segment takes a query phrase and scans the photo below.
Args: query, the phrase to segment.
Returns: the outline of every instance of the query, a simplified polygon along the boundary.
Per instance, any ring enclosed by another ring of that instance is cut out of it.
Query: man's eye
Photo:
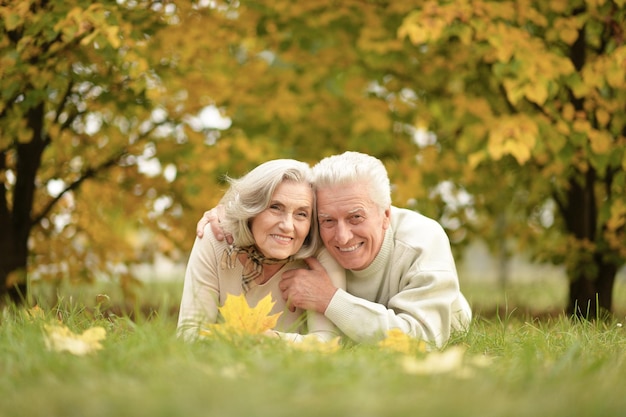
[[[334,224],[334,220],[330,219],[320,219],[319,222],[322,227],[332,227]]]

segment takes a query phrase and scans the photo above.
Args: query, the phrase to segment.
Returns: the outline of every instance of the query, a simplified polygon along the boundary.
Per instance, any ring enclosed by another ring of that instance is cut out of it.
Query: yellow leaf
[[[507,153],[514,157],[520,165],[524,164],[530,159],[531,155],[530,149],[519,141],[514,141],[510,140],[505,142],[503,149],[505,150],[505,153]]]
[[[622,227],[626,222],[626,207],[625,203],[620,200],[616,200],[611,207],[611,215],[606,223],[608,230],[615,231]]]
[[[81,334],[76,334],[69,330],[66,326],[58,325],[44,325],[45,332],[44,337],[46,346],[48,350],[59,352],[67,351],[73,355],[82,356],[96,351],[102,349],[101,341],[106,337],[106,332],[104,328],[100,327],[95,327],[88,329]]]
[[[113,26],[106,28],[104,32],[106,36],[107,39],[113,48],[117,49],[120,47],[121,41],[119,35],[119,27],[117,26]]]
[[[271,310],[275,303],[272,301],[271,294],[266,295],[255,307],[250,307],[243,294],[237,296],[229,295],[224,304],[219,310],[224,320],[224,323],[214,324],[209,327],[215,330],[243,334],[260,334],[275,327],[278,319],[282,312],[276,314],[270,315]]]
[[[517,104],[524,94],[524,89],[520,85],[518,81],[510,79],[503,80],[503,85],[508,99],[513,105]]]
[[[470,377],[476,368],[482,368],[490,366],[492,362],[492,358],[484,356],[476,357],[466,357],[466,349],[461,346],[453,346],[441,352],[432,352],[422,359],[411,356],[405,356],[402,360],[401,366],[407,374],[423,375],[452,374],[459,377]]]
[[[571,45],[575,42],[579,35],[578,33],[577,22],[575,18],[556,18],[555,21],[554,26],[561,40],[567,44]]]
[[[548,97],[548,92],[546,84],[538,81],[527,84],[524,89],[525,95],[528,100],[537,104],[541,106],[545,103]]]
[[[568,124],[560,120],[559,119],[556,123],[556,130],[563,135],[569,135],[571,130]]]
[[[611,65],[607,68],[606,73],[606,80],[609,85],[613,88],[618,89],[624,87],[626,83],[625,78],[626,78],[624,69],[623,64],[619,65]]]
[[[606,109],[600,107],[598,108],[597,108],[595,113],[596,117],[597,120],[600,125],[604,127],[609,123],[611,117],[609,113]]]
[[[470,154],[468,157],[468,164],[471,169],[475,169],[481,162],[485,160],[485,153],[482,151],[478,151],[480,152],[475,152]]]
[[[608,132],[604,131],[591,130],[588,135],[589,135],[591,150],[596,154],[600,155],[609,153],[612,147],[613,140],[611,136]]]
[[[532,150],[535,145],[538,132],[537,124],[531,119],[525,116],[518,116],[516,117],[504,118],[498,121],[494,127],[490,129],[487,150],[489,154],[494,160],[498,160],[507,154],[513,156],[521,166],[530,159]]]
[[[460,347],[454,347],[442,352],[433,352],[421,360],[413,357],[407,356],[402,364],[405,372],[411,374],[438,374],[447,373],[453,371],[457,371],[461,369],[463,365],[463,360],[465,353],[465,349]]]
[[[566,0],[553,0],[547,3],[552,11],[556,12],[558,14],[562,13],[567,9],[568,1]]]
[[[295,342],[291,342],[292,346],[300,350],[327,353],[332,353],[337,351],[341,348],[340,341],[340,337],[336,337],[328,341],[324,341],[320,340],[317,336],[311,334],[303,337],[301,341]]]
[[[575,110],[574,106],[570,103],[566,103],[563,107],[562,110],[562,114],[564,119],[568,121],[572,121],[574,118],[575,114]]]
[[[413,338],[400,330],[400,329],[395,328],[388,331],[386,338],[378,342],[378,346],[384,349],[387,349],[407,354],[413,352],[426,352],[426,345],[424,341]]]
[[[412,43],[418,45],[424,43],[428,40],[426,33],[418,26],[417,22],[420,18],[420,13],[416,12],[411,12],[404,20],[404,21],[398,30],[397,36],[401,39],[408,37]]]
[[[39,305],[35,305],[35,306],[25,311],[27,320],[30,321],[40,320],[44,319],[45,315],[43,309],[40,308]]]
[[[589,134],[593,130],[591,125],[589,121],[579,118],[580,119],[576,119],[573,123],[573,127],[574,131]]]

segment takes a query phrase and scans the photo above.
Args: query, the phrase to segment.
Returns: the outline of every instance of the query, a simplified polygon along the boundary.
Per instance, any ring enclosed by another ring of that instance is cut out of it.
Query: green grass
[[[174,338],[175,317],[168,313],[172,308],[154,309],[148,318],[138,315],[133,321],[123,316],[108,316],[77,301],[76,294],[63,299],[57,307],[46,307],[45,317],[30,320],[22,313],[10,310],[4,311],[0,327],[0,416],[85,416],[89,417],[108,416],[402,416],[622,416],[626,407],[626,331],[619,321],[608,323],[574,322],[562,317],[537,320],[514,313],[487,318],[477,317],[467,335],[455,339],[447,349],[458,347],[466,349],[464,366],[448,372],[416,374],[408,364],[435,357],[436,353],[413,352],[407,355],[365,345],[344,347],[333,353],[297,350],[274,339],[240,338],[233,342],[217,340],[188,344]],[[86,356],[48,351],[44,343],[42,325],[60,319],[76,333],[94,326],[104,326],[108,332],[101,351]],[[176,297],[162,293],[178,289],[174,287],[160,293],[145,287],[146,299],[163,303]],[[487,365],[471,365],[478,361]]]

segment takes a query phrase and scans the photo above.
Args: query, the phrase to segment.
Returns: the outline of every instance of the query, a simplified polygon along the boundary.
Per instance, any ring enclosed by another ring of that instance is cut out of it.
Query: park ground
[[[623,416],[626,409],[626,334],[623,311],[626,295],[626,281],[620,277],[615,291],[616,316],[604,322],[574,320],[556,313],[563,304],[568,283],[557,269],[510,262],[510,280],[503,285],[489,263],[475,254],[471,258],[479,267],[459,263],[462,288],[473,307],[476,316],[467,334],[455,336],[445,348],[428,350],[421,345],[344,345],[327,348],[312,346],[302,349],[279,340],[255,337],[212,338],[196,343],[185,343],[174,336],[184,267],[160,264],[144,268],[144,283],[136,289],[135,304],[125,304],[118,285],[105,281],[89,286],[65,285],[55,288],[34,284],[32,289],[42,301],[42,311],[34,315],[22,310],[4,310],[0,327],[0,417],[141,416],[357,416],[362,417],[413,416],[554,416]],[[103,333],[99,348],[83,355],[52,348],[46,335],[51,326],[63,326],[79,336],[98,328]],[[57,305],[45,305],[54,292],[59,296]],[[482,271],[473,277],[469,271]]]

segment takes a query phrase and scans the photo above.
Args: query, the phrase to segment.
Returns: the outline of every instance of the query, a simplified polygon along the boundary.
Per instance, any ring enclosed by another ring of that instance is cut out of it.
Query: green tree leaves
[[[221,174],[239,175],[268,158],[293,157],[313,163],[326,155],[350,149],[373,153],[387,164],[394,187],[394,202],[442,220],[455,242],[465,242],[475,234],[499,244],[501,229],[546,260],[563,262],[566,241],[570,259],[609,259],[614,268],[624,263],[626,238],[620,205],[624,200],[626,91],[623,1],[612,0],[392,1],[295,2],[291,1],[138,2],[30,1],[0,6],[0,164],[6,202],[0,199],[0,227],[16,230],[30,219],[39,223],[31,232],[35,265],[90,265],[64,269],[75,276],[100,268],[108,271],[145,259],[155,250],[189,249],[196,219],[222,195]],[[224,131],[192,122],[207,105],[220,110],[232,123]],[[37,176],[23,177],[17,166],[18,151],[37,143]],[[474,199],[456,206],[441,195],[442,182]],[[26,221],[12,219],[17,201],[25,201]],[[554,222],[542,223],[536,215],[554,206]],[[61,195],[51,196],[48,184],[61,184]],[[24,231],[18,247],[27,248]],[[497,226],[504,215],[508,228]],[[581,232],[576,223],[591,225]]]

